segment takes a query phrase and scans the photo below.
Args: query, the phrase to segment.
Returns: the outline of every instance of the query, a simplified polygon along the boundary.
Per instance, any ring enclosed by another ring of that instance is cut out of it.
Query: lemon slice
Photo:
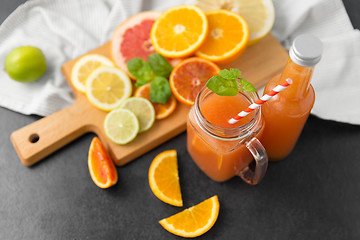
[[[91,73],[88,78],[86,84],[86,93],[89,100],[94,106],[100,109],[105,111],[109,111],[116,108],[120,106],[122,102],[130,96],[132,92],[132,86],[131,81],[124,71],[117,68],[112,67],[100,66]]]
[[[129,110],[125,109],[116,109],[108,113],[104,121],[104,128],[106,136],[112,141],[117,144],[126,144],[132,141],[136,137],[139,130],[139,123],[137,118],[135,114]]]
[[[237,13],[244,17],[248,24],[250,32],[249,45],[253,44],[263,38],[266,34],[270,32],[274,23],[275,17],[275,13],[274,6],[272,0],[187,0],[186,3],[190,4],[194,4],[203,10],[206,11],[218,9],[224,9],[232,11]]]
[[[89,54],[84,56],[77,60],[72,69],[71,76],[71,80],[74,87],[81,92],[85,93],[86,91],[86,81],[90,73],[100,66],[104,65],[105,66],[114,66],[114,63],[109,59],[101,55],[97,54]]]
[[[139,122],[140,130],[139,128],[139,133],[142,132],[146,131],[151,128],[155,120],[155,111],[153,106],[151,102],[148,100],[144,98],[140,97],[132,97],[127,99],[122,103],[120,108],[125,109],[127,109],[133,112],[136,116]]]

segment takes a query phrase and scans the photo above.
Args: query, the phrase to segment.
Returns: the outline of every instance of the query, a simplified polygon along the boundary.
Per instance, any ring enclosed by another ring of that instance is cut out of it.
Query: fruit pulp
[[[212,179],[219,182],[227,180],[236,175],[241,170],[248,166],[253,159],[252,155],[246,147],[244,143],[248,138],[257,137],[261,134],[261,131],[249,134],[247,139],[228,140],[214,138],[201,129],[195,119],[194,108],[191,109],[187,123],[187,149],[194,161],[202,171],[208,175]],[[213,93],[203,100],[200,104],[200,110],[205,120],[225,131],[241,127],[255,117],[255,111],[251,112],[250,114],[233,125],[229,124],[228,120],[250,105],[251,103],[247,97],[241,93],[235,96],[220,96]]]
[[[170,76],[169,82],[173,93],[178,100],[183,103],[187,105],[192,106],[195,102],[196,97],[208,80],[211,77],[218,74],[220,70],[218,66],[210,61],[200,58],[196,57],[192,57],[182,61],[174,68]]]
[[[310,83],[313,67],[305,67],[298,65],[291,61],[289,61],[282,74],[272,78],[266,86],[264,90],[265,93],[269,91],[282,82],[287,78],[291,78],[293,82],[286,90],[275,96],[267,102],[263,104],[262,109],[263,117],[265,121],[265,127],[261,138],[259,139],[265,148],[267,152],[270,161],[278,161],[288,156],[293,149],[308,117],[315,101],[315,93],[313,88]]]
[[[146,19],[140,24],[135,26],[125,31],[124,35],[124,39],[122,43],[120,48],[124,57],[126,62],[136,57],[139,57],[143,59],[147,60],[150,54],[155,52],[155,49],[153,47],[149,38],[150,34],[151,28],[155,20],[151,19]]]

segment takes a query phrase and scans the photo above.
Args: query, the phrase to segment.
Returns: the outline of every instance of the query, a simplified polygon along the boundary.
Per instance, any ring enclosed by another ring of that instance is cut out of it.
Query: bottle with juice
[[[265,150],[257,138],[260,136],[263,128],[263,122],[260,108],[254,111],[234,125],[228,123],[229,119],[258,99],[257,92],[241,92],[234,96],[219,96],[204,86],[198,95],[194,105],[190,110],[187,125],[187,148],[189,153],[194,161],[203,172],[213,180],[221,182],[229,179],[236,175],[240,176],[244,181],[250,184],[257,184],[263,177],[266,171],[268,162]],[[256,164],[252,167],[253,158]]]
[[[320,60],[322,52],[322,43],[317,37],[307,34],[296,37],[289,51],[290,58],[281,74],[274,77],[269,81],[264,90],[265,93],[289,77],[294,82],[284,91],[271,99],[262,105],[262,112],[265,122],[265,127],[262,135],[260,139],[267,152],[270,161],[278,161],[283,159],[290,154],[294,147],[313,106],[315,99],[315,92],[310,82],[314,67]]]

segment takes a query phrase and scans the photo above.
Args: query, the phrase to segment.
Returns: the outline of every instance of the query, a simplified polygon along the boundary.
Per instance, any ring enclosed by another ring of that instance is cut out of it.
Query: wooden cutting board
[[[167,118],[162,120],[156,120],[152,128],[146,132],[140,134],[130,143],[126,145],[117,145],[110,141],[105,135],[103,129],[103,122],[107,113],[92,106],[88,101],[85,95],[78,91],[72,86],[70,77],[72,68],[77,59],[73,59],[65,63],[62,67],[63,75],[70,86],[75,96],[75,100],[73,104],[66,108],[49,116],[43,118],[12,133],[11,140],[18,155],[23,164],[29,166],[35,163],[69,143],[87,132],[94,132],[98,136],[109,152],[116,165],[121,166],[135,159],[150,150],[186,130],[186,121],[189,107],[178,103],[175,112]],[[220,66],[222,68],[239,68],[242,72],[242,76],[254,84],[255,87],[260,88],[273,76],[281,71],[286,63],[288,56],[287,52],[270,33],[263,39],[256,44],[248,48],[243,55],[231,64]],[[110,58],[110,43],[107,43],[89,53],[98,53]]]

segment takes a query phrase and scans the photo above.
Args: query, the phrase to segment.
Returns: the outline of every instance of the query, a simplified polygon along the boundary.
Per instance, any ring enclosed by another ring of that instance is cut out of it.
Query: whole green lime
[[[43,53],[39,48],[31,46],[24,46],[13,49],[7,56],[5,60],[5,70],[11,78],[17,81],[22,82],[31,82],[35,81],[41,77],[45,72],[47,67],[45,57]]]

